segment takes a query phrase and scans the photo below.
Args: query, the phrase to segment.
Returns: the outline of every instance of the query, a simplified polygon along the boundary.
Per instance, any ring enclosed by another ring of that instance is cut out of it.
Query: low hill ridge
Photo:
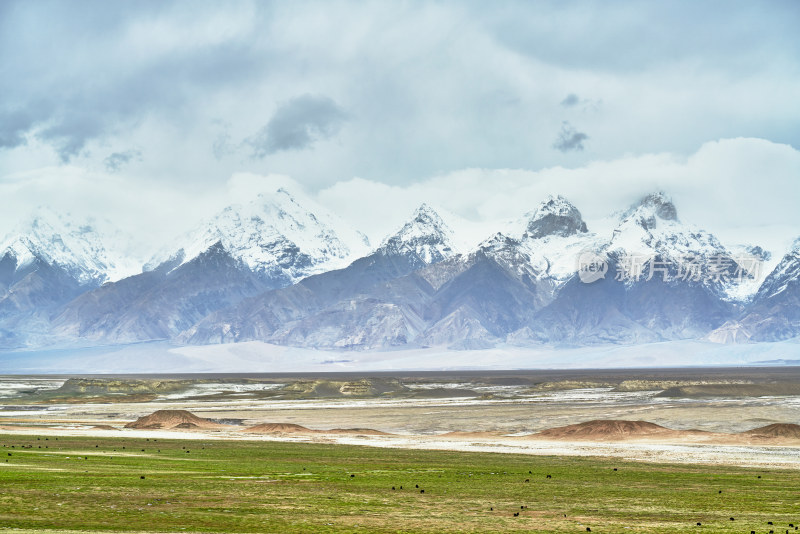
[[[199,417],[186,410],[157,410],[151,414],[140,418],[133,422],[126,424],[124,428],[143,429],[164,429],[183,428],[216,429],[225,428],[226,426],[207,419]]]

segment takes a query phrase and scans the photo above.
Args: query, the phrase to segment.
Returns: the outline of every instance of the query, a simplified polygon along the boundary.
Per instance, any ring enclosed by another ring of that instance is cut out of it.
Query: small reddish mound
[[[244,429],[243,432],[256,433],[263,433],[267,434],[276,433],[286,434],[288,433],[292,434],[303,433],[314,433],[314,431],[300,425],[288,423],[263,423]]]
[[[776,423],[757,428],[744,432],[746,434],[757,436],[761,436],[779,438],[787,438],[800,439],[800,425],[785,423]]]
[[[612,420],[593,420],[586,422],[544,430],[534,435],[555,439],[578,438],[588,439],[621,438],[647,436],[674,432],[671,430],[656,424],[644,421]]]
[[[140,418],[136,421],[126,424],[124,428],[143,429],[220,429],[226,426],[197,416],[185,410],[158,410],[152,414]]]

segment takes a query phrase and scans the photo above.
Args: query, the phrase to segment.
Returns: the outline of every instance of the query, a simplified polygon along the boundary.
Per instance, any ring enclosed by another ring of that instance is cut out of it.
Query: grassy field
[[[606,459],[404,450],[299,443],[199,441],[18,436],[0,435],[0,528],[18,532],[350,532],[587,532],[700,532],[783,532],[800,524],[800,471],[635,463]]]

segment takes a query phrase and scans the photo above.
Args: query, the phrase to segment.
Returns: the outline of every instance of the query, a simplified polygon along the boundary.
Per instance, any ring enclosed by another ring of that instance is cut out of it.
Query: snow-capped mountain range
[[[482,348],[500,344],[565,346],[651,342],[678,339],[705,339],[718,342],[776,341],[800,336],[800,245],[768,265],[769,255],[755,245],[727,249],[713,234],[680,221],[677,208],[663,192],[649,195],[619,214],[610,235],[593,232],[577,208],[562,196],[548,197],[517,221],[502,226],[479,243],[470,245],[455,229],[459,222],[425,203],[373,250],[363,235],[304,196],[280,189],[244,204],[227,207],[175,241],[138,270],[112,247],[120,237],[97,229],[97,224],[74,222],[45,210],[7,236],[0,246],[0,348],[121,343],[166,339],[179,343],[205,344],[258,340],[293,346],[352,350],[441,345],[457,348]],[[591,267],[601,274],[587,281],[582,270]],[[587,254],[598,264],[583,265]]]
[[[284,188],[280,188],[272,195],[260,194],[249,203],[229,206],[213,217],[203,222],[194,230],[178,238],[175,244],[157,254],[144,266],[144,271],[152,270],[165,263],[170,263],[174,268],[192,261],[218,242],[234,258],[240,261],[254,272],[270,276],[286,276],[291,283],[310,275],[346,265],[348,261],[364,255],[369,249],[368,239],[362,234],[350,228],[337,217],[316,206],[313,212],[298,202],[295,197]]]
[[[117,230],[110,234],[104,234],[93,220],[76,221],[45,208],[39,208],[33,216],[17,225],[15,229],[0,242],[0,258],[15,262],[17,271],[21,271],[38,261],[59,267],[81,284],[101,283],[118,280],[136,273],[135,261],[125,257],[121,252],[112,248],[113,242],[121,238]]]

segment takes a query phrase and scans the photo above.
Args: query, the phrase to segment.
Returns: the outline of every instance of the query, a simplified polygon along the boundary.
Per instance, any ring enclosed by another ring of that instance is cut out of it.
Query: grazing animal
[[[547,474],[546,477],[547,479],[551,479],[553,477],[549,474]]]
[[[728,518],[731,520],[729,521],[733,521],[736,519],[733,517]]]
[[[700,526],[703,524],[700,522],[695,523],[698,525],[696,526]]]
[[[768,521],[767,524],[769,525],[773,525],[773,522],[772,521]]]
[[[351,474],[350,477],[353,478],[356,476],[353,474]]]
[[[617,468],[613,468],[613,471],[618,471],[618,469]]]
[[[490,511],[493,511],[493,507],[490,507]]]
[[[421,488],[420,493],[425,493],[425,491],[426,490],[422,489]]]
[[[722,490],[719,490],[718,493],[721,494],[722,492]]]
[[[395,490],[395,486],[392,486],[392,490],[394,491]]]
[[[519,515],[518,511],[517,513],[516,511],[513,515],[514,517],[518,517]]]
[[[590,527],[586,527],[586,531],[589,532],[591,532],[591,528]]]
[[[528,483],[531,481],[529,479],[525,479],[525,482]]]
[[[140,479],[145,479],[145,476],[140,476]]]

